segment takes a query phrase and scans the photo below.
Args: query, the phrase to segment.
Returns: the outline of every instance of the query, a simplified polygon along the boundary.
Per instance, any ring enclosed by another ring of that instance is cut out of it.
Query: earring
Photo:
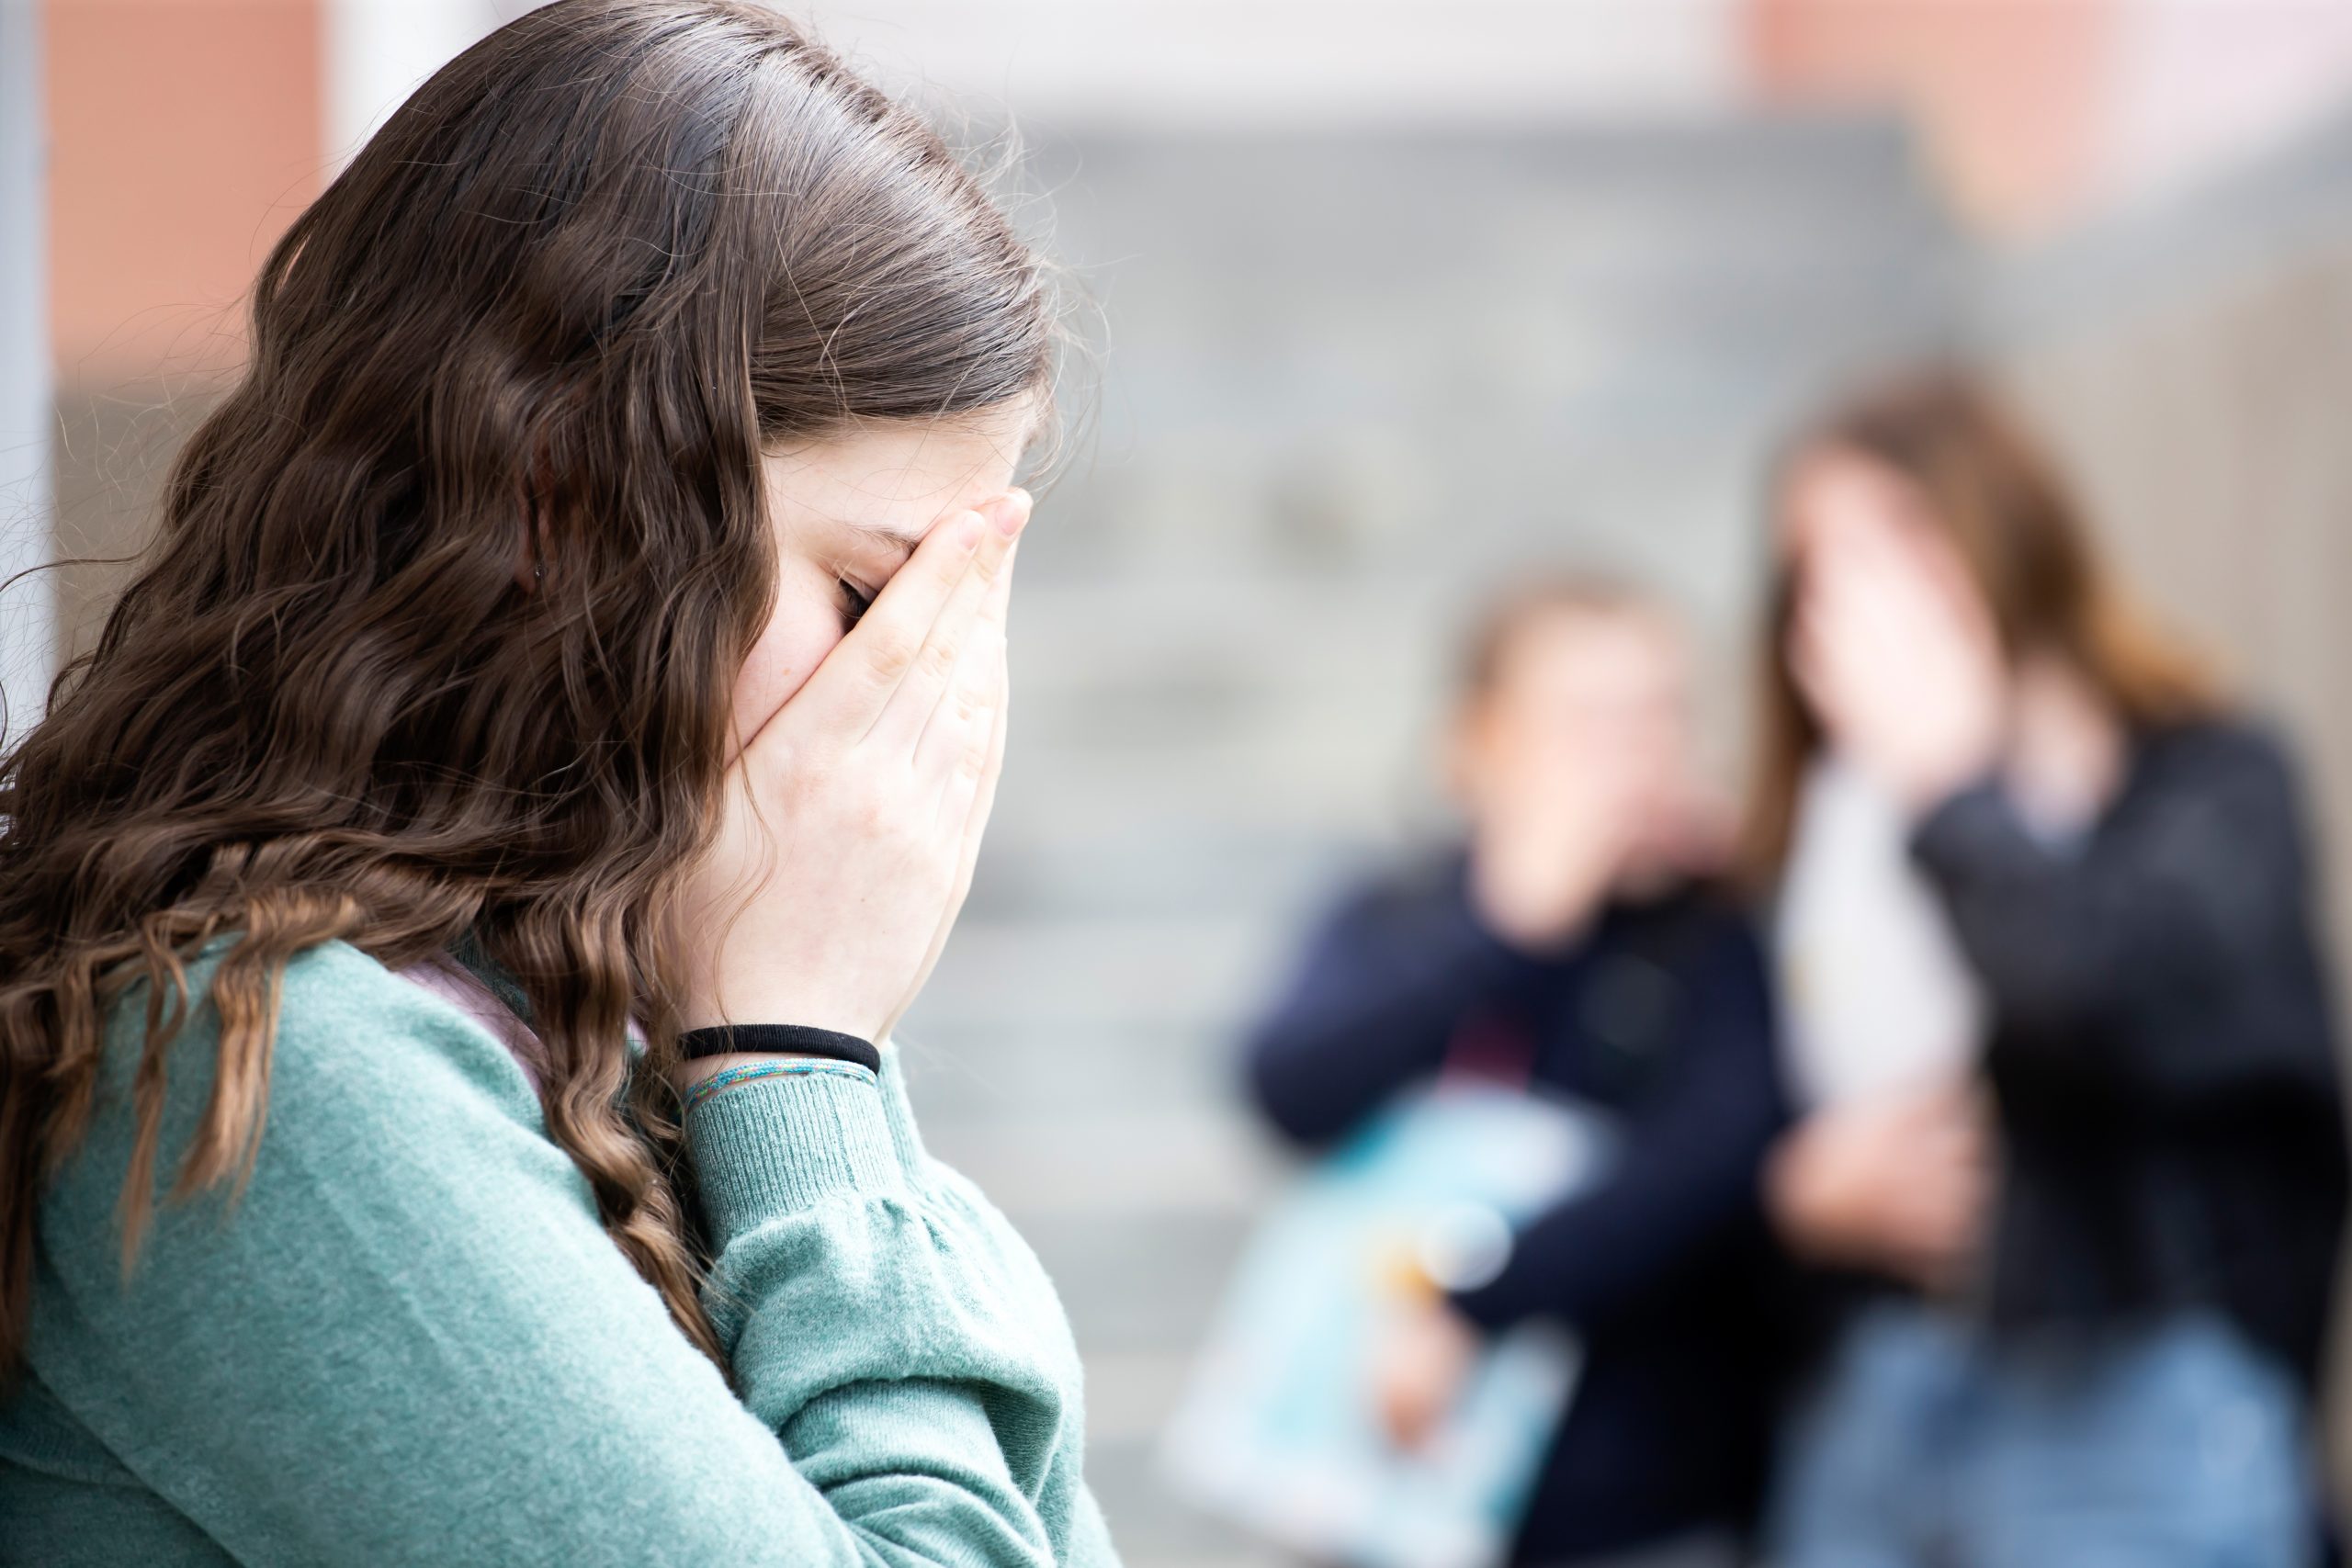
[[[534,569],[534,581],[543,582],[545,574],[544,563],[537,563]]]

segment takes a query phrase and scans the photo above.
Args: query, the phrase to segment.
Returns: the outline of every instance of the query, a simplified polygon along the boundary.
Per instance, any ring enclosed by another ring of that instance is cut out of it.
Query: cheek
[[[788,591],[780,594],[774,614],[739,671],[732,695],[732,709],[739,734],[747,739],[757,732],[798,690],[843,635],[838,606],[825,594]]]

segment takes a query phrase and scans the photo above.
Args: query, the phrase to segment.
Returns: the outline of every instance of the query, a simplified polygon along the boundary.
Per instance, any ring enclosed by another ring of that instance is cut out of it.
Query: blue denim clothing
[[[2316,1491],[2304,1441],[2305,1402],[2290,1373],[2218,1314],[2194,1312],[2092,1337],[2054,1331],[1993,1341],[1958,1319],[1908,1302],[1880,1303],[1851,1323],[1791,1432],[1769,1531],[1770,1568],[2301,1568],[2316,1560]]]

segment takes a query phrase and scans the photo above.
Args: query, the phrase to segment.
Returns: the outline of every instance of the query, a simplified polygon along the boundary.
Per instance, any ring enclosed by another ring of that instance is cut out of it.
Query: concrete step
[[[1088,1445],[1088,1479],[1109,1521],[1127,1568],[1297,1568],[1294,1560],[1188,1506],[1170,1494],[1161,1478],[1155,1449],[1148,1442],[1109,1441]]]
[[[989,1116],[960,1119],[932,1117],[923,1127],[926,1144],[935,1154],[969,1176],[1007,1213],[1035,1221],[1159,1223],[1174,1215],[1208,1220],[1247,1218],[1262,1204],[1283,1169],[1255,1131],[1222,1104],[1130,1110],[1119,1114]]]
[[[1100,920],[1083,918],[1011,920],[959,926],[901,1032],[908,1039],[952,1042],[962,1028],[1044,1028],[1066,1035],[1072,1031],[1183,1030],[1212,1032],[1229,1032],[1258,1005],[1296,941],[1287,920],[1277,915],[1250,919]]]

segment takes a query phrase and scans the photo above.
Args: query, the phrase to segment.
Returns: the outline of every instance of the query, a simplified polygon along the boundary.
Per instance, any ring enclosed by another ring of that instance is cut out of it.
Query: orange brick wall
[[[51,312],[61,385],[102,386],[163,370],[208,368],[236,358],[243,342],[239,305],[267,247],[320,187],[322,166],[320,0],[47,0],[43,18],[51,149],[50,177]]]

